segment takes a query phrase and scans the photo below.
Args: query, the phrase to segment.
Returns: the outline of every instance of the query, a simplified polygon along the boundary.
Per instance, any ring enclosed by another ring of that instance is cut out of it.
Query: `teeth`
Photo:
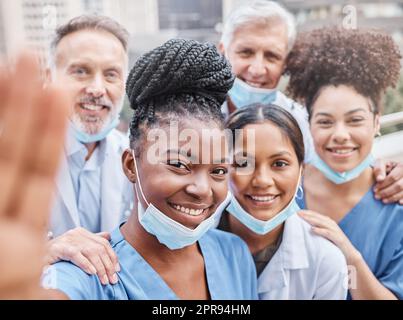
[[[255,87],[260,88],[262,85],[259,83],[247,81],[245,82],[251,86]]]
[[[345,154],[349,153],[353,151],[353,149],[346,149],[342,150],[333,150],[331,151],[337,154]]]
[[[98,105],[82,104],[82,107],[85,109],[92,111],[98,111],[102,110],[103,106]]]
[[[197,216],[203,213],[204,209],[194,209],[188,208],[178,205],[173,205],[173,207],[177,210],[182,212],[186,214],[188,214],[192,216]]]
[[[267,201],[271,201],[275,199],[277,197],[275,196],[264,196],[266,197],[258,196],[250,196],[253,200],[257,201],[261,201],[263,202]]]

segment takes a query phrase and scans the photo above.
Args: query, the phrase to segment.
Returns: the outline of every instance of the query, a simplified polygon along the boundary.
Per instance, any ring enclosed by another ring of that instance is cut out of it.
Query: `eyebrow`
[[[213,160],[213,164],[229,164],[231,162],[229,158],[228,157],[224,157],[222,158],[217,161],[218,160]]]
[[[269,53],[280,57],[283,55],[281,54],[282,50],[280,48],[272,47],[269,49],[265,49],[264,52],[267,53]],[[247,43],[239,46],[237,50],[253,50],[254,52],[253,45],[248,45]]]
[[[274,158],[286,155],[292,156],[293,155],[289,152],[284,150],[285,151],[281,151],[274,154],[268,157],[270,158]],[[243,152],[239,152],[234,155],[235,156],[241,156],[249,158],[254,158],[254,157],[248,154],[242,153]]]
[[[196,162],[197,159],[198,161],[198,157],[194,156],[192,156],[187,152],[183,150],[177,149],[169,149],[163,153],[163,156],[172,154],[175,155],[181,155],[187,158],[192,162]],[[212,164],[223,164],[230,163],[230,159],[228,157],[224,157],[222,158],[213,160]]]
[[[193,157],[188,153],[190,152],[185,152],[184,150],[176,149],[170,149],[166,151],[162,154],[165,155],[171,155],[169,154],[176,155],[181,155],[187,158],[193,159]]]
[[[352,110],[345,113],[344,115],[348,115],[361,111],[365,112],[369,111],[363,108],[358,108],[353,110]],[[328,113],[322,112],[315,114],[315,119],[318,116],[326,116],[331,117],[332,115]]]

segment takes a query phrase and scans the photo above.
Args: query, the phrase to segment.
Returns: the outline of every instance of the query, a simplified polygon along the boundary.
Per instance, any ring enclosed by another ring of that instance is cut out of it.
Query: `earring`
[[[375,136],[377,138],[382,136],[381,132],[379,131],[378,131]]]
[[[298,188],[298,189],[297,193],[295,197],[296,197],[296,199],[302,200],[304,196],[304,194],[302,186],[300,185]]]

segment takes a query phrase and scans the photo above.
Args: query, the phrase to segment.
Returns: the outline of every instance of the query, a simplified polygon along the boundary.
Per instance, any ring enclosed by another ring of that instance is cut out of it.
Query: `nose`
[[[266,61],[265,60],[263,54],[259,53],[258,53],[256,54],[255,54],[250,62],[250,64],[248,70],[252,77],[259,77],[265,75],[267,71]]]
[[[342,144],[348,141],[350,137],[350,134],[344,123],[338,123],[335,127],[332,137],[335,142],[339,144]]]
[[[269,170],[264,167],[259,167],[261,168],[256,168],[252,179],[252,186],[255,188],[263,189],[274,185],[274,181],[271,174],[270,175],[270,170]]]
[[[208,173],[198,173],[200,174],[195,174],[191,182],[187,185],[186,190],[187,193],[193,197],[199,200],[203,200],[211,198],[213,194],[212,188],[210,180]]]
[[[96,74],[91,80],[91,81],[86,88],[86,93],[91,95],[96,98],[102,97],[102,96],[106,94],[106,90],[104,82],[103,76],[99,74]]]

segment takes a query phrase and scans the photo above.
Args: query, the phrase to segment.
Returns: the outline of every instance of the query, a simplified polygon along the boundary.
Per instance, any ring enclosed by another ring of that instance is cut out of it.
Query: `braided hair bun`
[[[203,44],[193,40],[173,39],[140,57],[135,64],[130,73],[126,85],[126,91],[131,107],[134,111],[131,127],[131,140],[139,136],[138,128],[142,124],[150,125],[166,118],[166,114],[175,115],[182,117],[190,116],[212,120],[222,120],[220,109],[222,104],[225,100],[228,90],[232,87],[234,79],[230,65],[224,57],[220,55],[213,44]]]

